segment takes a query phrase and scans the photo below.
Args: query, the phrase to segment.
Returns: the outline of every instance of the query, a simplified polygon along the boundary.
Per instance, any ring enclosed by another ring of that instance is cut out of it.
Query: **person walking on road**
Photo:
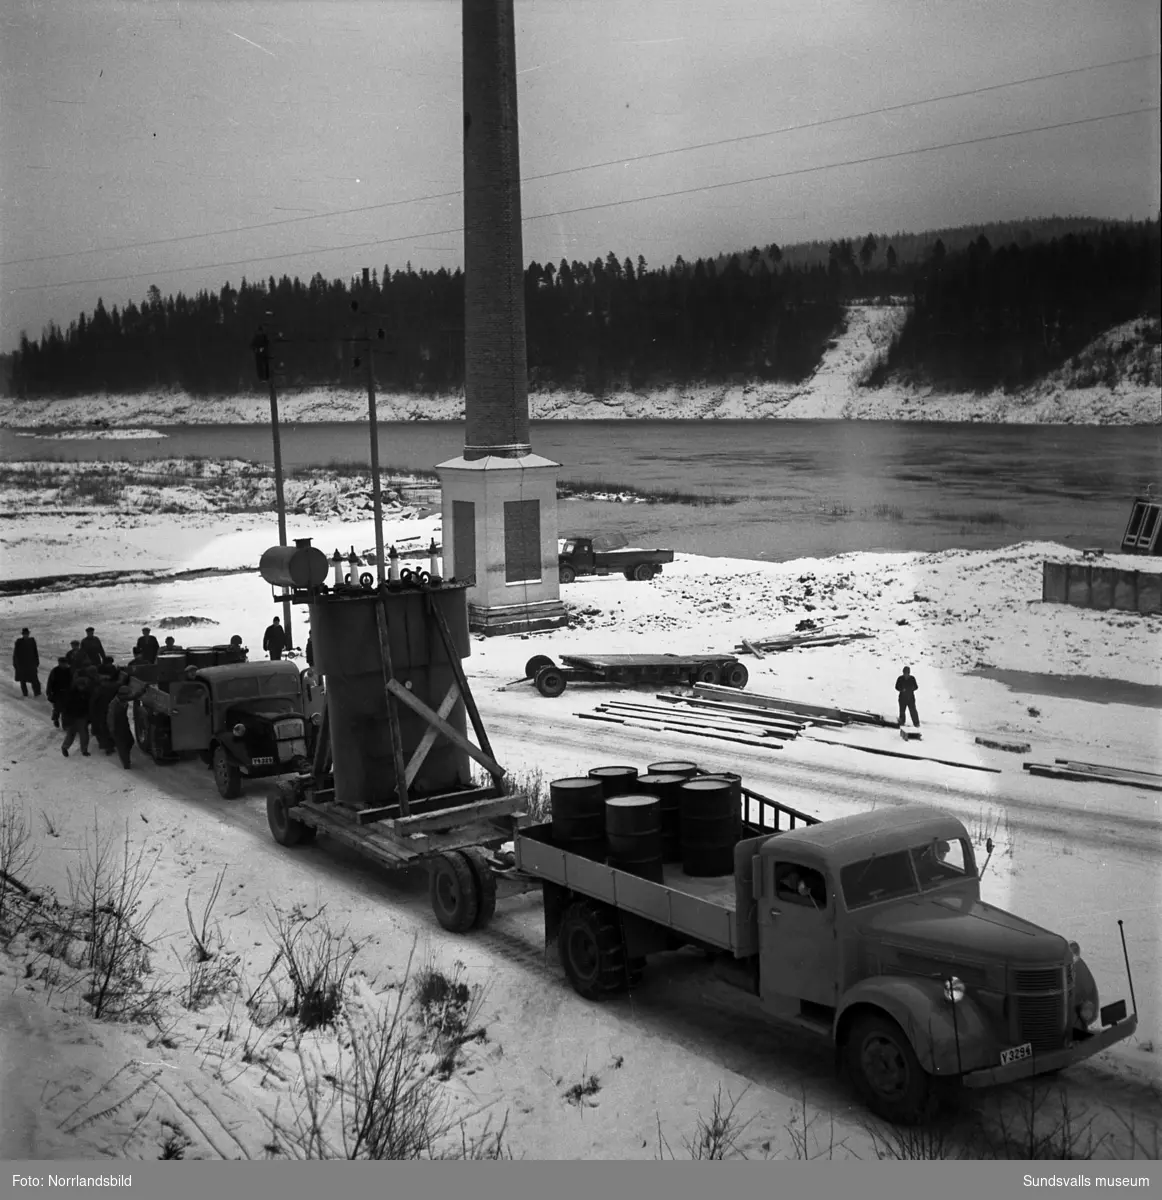
[[[79,738],[82,756],[89,756],[89,731],[88,724],[92,685],[87,676],[79,672],[62,699],[62,725],[66,732],[62,747],[62,754],[66,757],[75,738]]]
[[[23,628],[14,646],[13,662],[15,681],[20,683],[23,697],[28,697],[30,684],[34,698],[41,695],[41,687],[38,674],[39,660],[37,645],[28,628]]]
[[[109,707],[119,688],[119,674],[115,669],[105,668],[98,684],[91,692],[89,715],[89,722],[92,734],[99,746],[107,755],[111,755],[115,748],[113,738],[107,726],[107,715]]]
[[[270,661],[280,660],[287,643],[285,631],[281,625],[279,617],[274,616],[272,624],[265,630],[262,649],[269,653]]]
[[[93,627],[86,627],[86,637],[80,641],[80,656],[98,668],[104,661],[106,656],[101,641],[96,635]]]
[[[109,704],[106,719],[106,729],[116,749],[123,767],[128,770],[131,766],[131,754],[134,743],[133,731],[129,716],[131,697],[130,688],[126,685],[121,685]]]
[[[63,698],[72,683],[72,671],[67,656],[59,656],[57,666],[53,667],[47,678],[45,690],[46,697],[52,706],[52,724],[60,729]]]
[[[156,662],[160,648],[157,639],[152,635],[150,627],[143,627],[139,638],[134,646],[134,655],[150,663]]]
[[[898,694],[899,706],[898,724],[902,729],[905,724],[905,715],[910,715],[913,726],[918,728],[920,724],[917,713],[915,694],[918,689],[918,684],[912,675],[909,667],[905,666],[895,684],[895,688]]]

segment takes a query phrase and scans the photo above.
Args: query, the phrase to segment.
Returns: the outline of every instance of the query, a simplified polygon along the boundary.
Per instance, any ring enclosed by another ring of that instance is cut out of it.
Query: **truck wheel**
[[[267,798],[267,810],[268,824],[275,841],[282,846],[291,847],[301,844],[308,844],[314,840],[317,832],[315,828],[291,816],[289,810],[294,801],[288,789],[280,788]]]
[[[235,799],[242,793],[242,777],[238,766],[232,762],[223,747],[219,745],[214,748],[212,759],[212,767],[216,784],[221,796],[226,799]]]
[[[535,655],[529,659],[525,665],[525,678],[531,680],[535,678],[540,668],[547,666],[554,666],[553,660],[545,655]]]
[[[535,677],[534,682],[537,689],[543,696],[550,698],[556,697],[562,694],[566,687],[566,680],[561,671],[554,665],[540,668]]]
[[[634,577],[634,573],[632,569],[627,568],[623,572],[624,577],[628,581],[633,581]]]
[[[473,927],[479,929],[486,927],[495,913],[497,898],[497,880],[484,854],[477,848],[468,848],[459,852],[467,861],[472,872],[476,890],[479,909]]]
[[[705,663],[699,667],[696,673],[695,678],[698,683],[707,684],[718,684],[720,680],[720,674],[719,669],[714,663]]]
[[[576,575],[575,569],[568,565],[561,565],[559,568],[559,582],[563,584],[568,584],[574,582]]]
[[[849,1033],[845,1047],[846,1064],[854,1085],[867,1107],[883,1118],[896,1124],[911,1125],[921,1123],[934,1111],[934,1094],[929,1076],[923,1069],[906,1035],[897,1023],[883,1016],[867,1015],[858,1018]]]
[[[627,987],[627,966],[623,941],[617,923],[607,911],[588,901],[580,900],[572,903],[564,913],[558,934],[558,952],[565,973],[576,992],[586,999],[598,1001]]]
[[[650,564],[643,563],[636,566],[633,570],[633,578],[637,581],[647,581],[652,580],[654,573],[654,567]]]
[[[437,856],[430,869],[429,890],[430,902],[434,913],[441,926],[450,932],[462,933],[472,928],[479,914],[479,903],[473,871],[464,855],[454,850]]]
[[[134,732],[138,747],[144,752],[148,752],[149,722],[146,712],[139,702],[135,702],[134,711]]]
[[[749,671],[745,664],[738,662],[728,664],[725,668],[723,676],[723,683],[729,687],[739,689],[745,688],[749,680]]]

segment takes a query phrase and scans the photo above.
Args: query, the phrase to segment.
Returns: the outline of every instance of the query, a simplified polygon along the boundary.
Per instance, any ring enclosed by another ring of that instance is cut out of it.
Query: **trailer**
[[[559,581],[564,584],[572,583],[579,575],[607,575],[621,573],[628,580],[649,581],[662,570],[663,565],[674,562],[674,551],[669,549],[647,548],[623,548],[615,550],[596,550],[592,537],[571,537],[564,540],[559,552]]]
[[[287,848],[311,844],[320,832],[388,869],[424,868],[429,874],[429,899],[438,922],[453,933],[485,926],[495,911],[498,879],[513,874],[512,864],[496,852],[512,839],[517,822],[524,816],[524,796],[509,793],[460,662],[470,653],[465,582],[444,579],[427,571],[405,569],[395,578],[377,583],[370,574],[326,584],[328,559],[306,539],[299,539],[294,547],[274,547],[264,554],[259,568],[266,581],[289,589],[289,598],[310,608],[315,669],[325,682],[324,705],[309,767],[279,785],[267,800],[267,820],[274,840]],[[473,762],[491,777],[483,786],[472,779]],[[476,743],[466,735],[470,720]]]
[[[542,886],[546,948],[555,945],[564,974],[580,996],[595,1002],[638,985],[651,956],[692,948],[701,952],[720,979],[752,994],[768,1017],[829,1044],[866,1107],[887,1120],[903,1124],[925,1123],[951,1088],[992,1086],[1067,1068],[1132,1036],[1139,1016],[1121,1000],[1101,1005],[1097,985],[1075,942],[982,901],[972,839],[959,818],[929,805],[908,805],[824,821],[738,785],[733,837],[718,838],[716,876],[694,870],[694,853],[705,854],[705,792],[689,793],[696,775],[679,785],[682,823],[693,813],[689,863],[685,829],[680,863],[660,852],[648,857],[649,820],[641,821],[635,853],[612,858],[614,791],[603,791],[608,847],[582,850],[574,832],[578,814],[569,812],[570,837],[549,822],[519,828],[514,846],[517,869]],[[630,794],[619,811],[642,813],[651,800]],[[1135,997],[1123,932],[1122,943],[1131,1000]]]
[[[531,681],[542,695],[550,698],[561,695],[570,681],[623,686],[677,684],[720,684],[737,689],[744,689],[749,679],[748,669],[736,656],[727,654],[676,655],[672,654],[652,655],[611,654],[607,655],[560,655],[560,665],[547,655],[535,655],[526,662],[524,680]]]

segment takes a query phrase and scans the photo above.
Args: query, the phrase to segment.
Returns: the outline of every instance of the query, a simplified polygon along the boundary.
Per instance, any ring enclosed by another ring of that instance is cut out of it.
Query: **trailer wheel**
[[[289,810],[294,802],[287,788],[280,787],[267,798],[267,811],[268,825],[275,840],[278,844],[288,847],[314,842],[317,831],[314,827],[290,816]]]
[[[525,665],[525,678],[531,680],[535,678],[540,668],[554,665],[553,660],[545,655],[535,655],[528,660]]]
[[[562,694],[566,687],[566,680],[562,672],[555,666],[540,667],[535,677],[534,682],[537,689],[543,696],[550,698],[556,697]]]
[[[574,582],[576,578],[576,572],[571,566],[564,564],[559,567],[559,582],[563,584],[568,584]]]
[[[647,581],[652,580],[655,570],[652,564],[644,563],[637,565],[633,571],[633,578],[637,581]]]
[[[459,852],[466,858],[472,872],[476,889],[479,909],[473,928],[480,929],[486,927],[495,913],[497,898],[497,881],[485,855],[478,848],[467,848]]]
[[[471,929],[476,922],[480,907],[473,871],[466,857],[458,852],[452,851],[438,855],[430,869],[429,896],[433,911],[441,926],[450,932],[461,933]]]
[[[896,1022],[884,1016],[870,1014],[856,1018],[845,1044],[846,1063],[854,1086],[869,1109],[892,1123],[908,1125],[921,1123],[933,1114],[935,1106],[931,1080],[922,1067],[906,1035]]]
[[[720,680],[720,672],[718,667],[713,663],[705,663],[698,667],[695,677],[697,682],[703,684],[718,684]]]
[[[730,688],[744,689],[749,680],[749,671],[745,664],[738,662],[733,662],[726,666],[723,677],[723,683]]]
[[[615,919],[604,909],[586,900],[573,901],[564,913],[558,933],[558,952],[564,971],[574,989],[585,999],[598,1001],[627,987],[627,964],[622,936]]]
[[[226,799],[235,799],[242,793],[242,775],[237,765],[231,761],[223,746],[219,745],[214,748],[212,759],[212,767],[217,787],[222,797]]]

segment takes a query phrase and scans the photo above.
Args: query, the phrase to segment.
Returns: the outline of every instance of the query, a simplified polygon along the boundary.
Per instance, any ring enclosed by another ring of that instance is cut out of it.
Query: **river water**
[[[680,491],[701,498],[701,504],[630,504],[569,500],[559,506],[561,534],[593,531],[623,544],[651,544],[699,554],[781,560],[862,550],[988,549],[1030,539],[1117,550],[1134,495],[1150,484],[1162,492],[1162,426],[1064,426],[853,421],[534,421],[531,436],[535,451],[562,463],[562,480]],[[0,432],[0,459],[133,460],[186,455],[273,462],[269,426],[222,425],[160,428],[165,437],[129,440],[59,439]],[[370,460],[366,426],[337,424],[282,425],[282,450],[285,467],[337,464],[366,467]],[[464,436],[461,422],[381,423],[380,456],[384,466],[427,469],[460,453]]]

